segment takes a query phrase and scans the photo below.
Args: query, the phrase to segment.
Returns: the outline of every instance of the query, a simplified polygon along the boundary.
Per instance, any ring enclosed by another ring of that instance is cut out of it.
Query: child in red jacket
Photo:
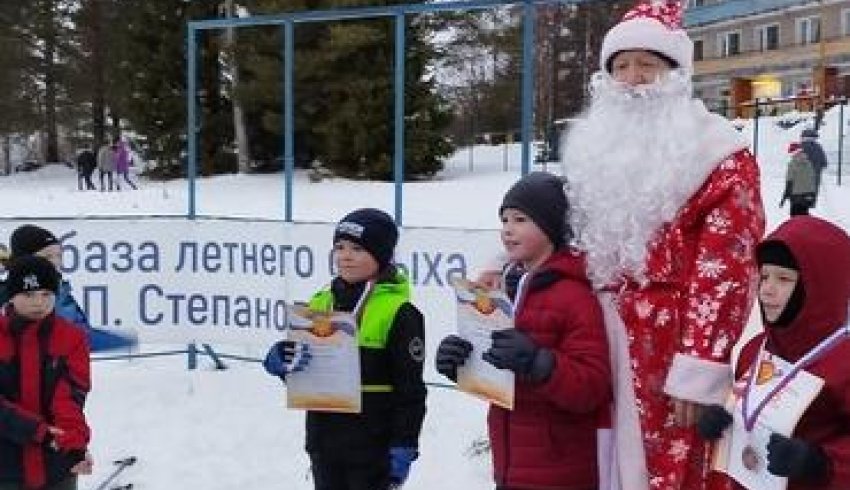
[[[0,317],[0,488],[59,490],[77,489],[76,475],[91,473],[92,461],[86,450],[90,435],[83,411],[83,405],[90,386],[89,350],[85,333],[54,313],[55,294],[60,280],[59,274],[50,262],[38,256],[27,256],[14,260],[10,265],[7,281],[10,303],[4,315]]]
[[[499,212],[502,223],[502,241],[512,266],[521,268],[524,274],[515,287],[507,284],[506,288],[514,303],[514,328],[492,333],[492,346],[482,357],[498,368],[512,370],[516,375],[514,410],[510,411],[491,404],[488,417],[489,433],[497,488],[507,490],[539,489],[586,490],[598,488],[596,449],[596,430],[599,413],[611,399],[611,378],[608,349],[601,308],[586,278],[583,256],[566,246],[571,234],[566,219],[568,208],[562,180],[550,174],[540,172],[530,174],[518,181],[505,195]],[[470,356],[472,344],[452,334],[441,341],[436,358],[437,371],[456,381],[457,368]]]
[[[775,476],[788,478],[788,490],[845,490],[850,488],[850,370],[846,367],[850,354],[850,328],[848,314],[850,298],[850,236],[837,226],[815,217],[797,216],[785,222],[756,248],[756,257],[760,269],[759,300],[765,331],[743,346],[736,366],[735,419],[749,421],[746,434],[755,435],[770,403],[785,403],[776,409],[784,412],[803,411],[791,434],[768,433],[764,447],[738,444],[751,454],[747,469],[764,470]],[[733,415],[722,406],[706,407],[697,427],[703,437],[711,440],[718,439],[733,422]],[[801,371],[822,379],[823,385],[809,405],[794,405],[783,402],[785,387],[797,392],[794,381],[802,376]],[[734,437],[748,439],[739,428]]]

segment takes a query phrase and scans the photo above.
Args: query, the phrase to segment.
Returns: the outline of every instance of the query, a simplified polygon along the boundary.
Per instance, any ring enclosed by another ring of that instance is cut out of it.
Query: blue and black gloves
[[[270,348],[263,363],[264,368],[269,374],[283,378],[290,373],[304,370],[309,364],[311,357],[309,350],[309,344],[287,340],[276,342],[271,348]]]
[[[407,480],[412,462],[416,460],[419,454],[417,448],[413,447],[391,447],[389,451],[390,465],[390,489],[399,488]]]
[[[768,471],[774,475],[796,479],[801,481],[816,482],[825,477],[829,468],[829,460],[823,449],[800,439],[789,438],[774,432],[771,436],[767,447]]]
[[[516,329],[508,329],[499,331],[494,331],[491,335],[493,343],[491,348],[482,355],[483,359],[500,369],[509,369],[516,374],[536,383],[540,383],[549,379],[555,367],[555,356],[550,350],[537,346],[528,335]]]
[[[441,341],[436,354],[436,367],[437,371],[454,382],[457,382],[457,368],[464,363],[471,353],[473,349],[472,343],[456,335],[449,335]]]
[[[719,439],[722,435],[723,431],[733,423],[733,416],[721,405],[711,405],[703,408],[696,426],[698,434],[705,440],[713,441]]]

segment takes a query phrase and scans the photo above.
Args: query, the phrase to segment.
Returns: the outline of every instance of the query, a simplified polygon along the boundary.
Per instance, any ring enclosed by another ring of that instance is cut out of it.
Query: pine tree
[[[186,25],[189,20],[215,18],[219,13],[218,3],[198,0],[176,2],[172,0],[135,0],[122,3],[122,14],[118,20],[123,30],[125,57],[109,76],[119,77],[127,88],[127,98],[120,102],[122,109],[121,116],[127,119],[134,130],[140,135],[148,156],[157,162],[159,171],[165,176],[182,173],[184,157],[182,153],[186,143]],[[220,60],[222,31],[205,31],[198,36],[198,70],[200,114],[199,155],[200,173],[206,175],[224,171],[235,171],[235,158],[228,150],[232,135],[230,108],[221,88]]]
[[[75,68],[75,98],[83,105],[89,109],[89,123],[85,125],[90,135],[95,149],[120,134],[120,115],[123,111],[122,104],[128,93],[124,77],[115,76],[123,67],[123,30],[114,28],[120,17],[121,6],[117,0],[83,0],[79,9],[75,14],[75,40],[78,47],[78,55]],[[112,135],[107,135],[107,113],[112,123]]]
[[[522,9],[503,7],[488,11],[474,12],[447,16],[444,20],[444,30],[452,35],[444,47],[448,55],[441,69],[447,82],[440,90],[451,95],[457,114],[452,130],[453,137],[468,144],[474,143],[477,135],[484,133],[497,133],[501,139],[519,130],[521,112],[520,91],[522,61],[521,57]]]
[[[384,19],[300,25],[296,27],[295,79],[296,117],[296,152],[316,158],[340,175],[361,178],[391,179],[393,170],[393,87],[394,31],[392,22]],[[450,153],[451,146],[443,133],[449,122],[449,110],[426,73],[437,54],[426,42],[431,27],[425,18],[408,18],[405,84],[405,177],[412,178],[431,175],[442,168],[441,159]],[[239,61],[248,73],[241,79],[244,86],[239,93],[252,108],[247,111],[261,112],[262,127],[248,133],[280,134],[281,46],[279,31],[265,30],[265,41],[253,49],[251,61]],[[385,5],[399,2],[319,0],[297,2],[277,0],[257,0],[248,4],[252,12],[265,13],[345,6]],[[279,155],[279,141],[272,141],[258,152]]]
[[[0,64],[3,68],[0,72],[0,112],[3,116],[0,120],[0,133],[6,134],[10,133],[34,131],[40,127],[39,109],[37,103],[39,99],[35,84],[30,76],[33,68],[29,66],[31,55],[25,38],[21,36],[22,26],[21,10],[11,2],[1,2],[0,7],[0,42],[4,48],[0,50]]]
[[[59,145],[59,131],[60,119],[70,122],[74,118],[63,118],[62,110],[74,107],[68,99],[68,62],[74,55],[67,41],[71,24],[69,20],[72,12],[76,5],[73,0],[31,0],[27,2],[15,2],[16,13],[12,14],[15,21],[13,28],[24,48],[19,52],[24,83],[30,83],[35,86],[33,90],[39,111],[43,118],[41,127],[45,135],[44,158],[51,163],[61,159]]]

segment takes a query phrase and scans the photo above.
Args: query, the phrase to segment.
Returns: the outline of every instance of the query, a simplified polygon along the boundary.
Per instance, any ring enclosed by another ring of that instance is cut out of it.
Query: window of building
[[[740,41],[741,35],[740,31],[732,31],[719,34],[718,37],[718,57],[728,57],[740,54]]]
[[[694,61],[700,61],[704,59],[704,41],[701,39],[693,39],[694,51]]]
[[[688,6],[691,7],[697,7],[704,6],[705,4],[705,0],[689,0],[689,2]]]
[[[797,32],[797,43],[801,45],[816,43],[820,41],[821,31],[820,19],[817,15],[810,17],[800,18],[796,20]]]
[[[776,50],[779,46],[779,24],[770,24],[768,25],[758,26],[755,30],[755,45],[757,50],[761,51]]]

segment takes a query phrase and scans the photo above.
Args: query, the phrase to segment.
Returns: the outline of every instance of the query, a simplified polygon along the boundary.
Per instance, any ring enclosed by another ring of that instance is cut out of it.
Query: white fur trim
[[[614,388],[614,411],[610,436],[603,433],[597,435],[612,438],[613,450],[603,446],[599,454],[600,458],[609,458],[611,466],[610,479],[607,487],[612,490],[649,490],[649,478],[633,383],[633,375],[628,348],[625,327],[614,303],[614,293],[598,293],[599,299],[603,309],[606,332],[608,337]]]
[[[665,382],[664,392],[672,397],[705,405],[722,404],[732,387],[732,373],[731,366],[727,363],[720,363],[678,353],[674,358]]]
[[[611,57],[620,51],[635,50],[648,50],[660,53],[677,62],[681,68],[692,74],[693,68],[693,43],[684,30],[671,30],[659,21],[649,17],[639,17],[621,22],[609,30],[603,41],[600,59],[600,67],[603,71],[607,71],[606,64]]]
[[[597,430],[597,460],[599,476],[599,483],[598,490],[619,490],[618,481],[614,481],[612,477],[614,468],[617,467],[616,462],[616,456],[614,444],[613,430],[609,428],[601,428]]]

